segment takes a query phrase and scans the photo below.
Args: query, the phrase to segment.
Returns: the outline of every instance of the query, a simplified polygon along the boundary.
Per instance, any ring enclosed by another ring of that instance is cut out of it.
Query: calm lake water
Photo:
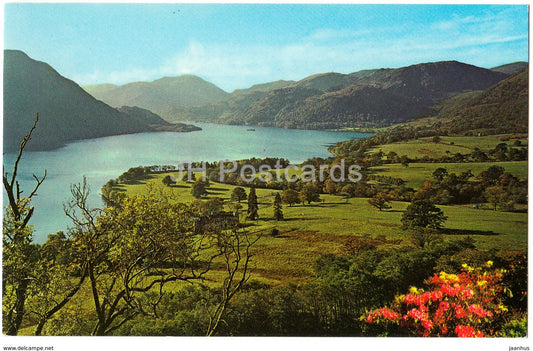
[[[346,132],[332,132],[255,127],[255,131],[249,131],[250,127],[221,125],[193,122],[204,130],[190,133],[146,133],[99,138],[74,142],[60,149],[43,152],[25,152],[19,167],[19,178],[22,189],[29,193],[34,185],[32,173],[40,177],[46,169],[48,174],[33,201],[35,211],[30,223],[34,224],[36,242],[41,243],[45,241],[48,234],[67,229],[71,223],[63,211],[63,205],[70,197],[70,184],[80,183],[85,175],[91,190],[90,202],[94,207],[103,206],[99,196],[101,186],[110,179],[114,179],[131,167],[155,165],[175,165],[180,162],[203,161],[235,160],[253,157],[283,157],[294,163],[300,163],[311,157],[328,157],[327,146],[338,141],[363,138],[369,134]],[[7,153],[4,157],[5,170],[10,172],[16,155]]]

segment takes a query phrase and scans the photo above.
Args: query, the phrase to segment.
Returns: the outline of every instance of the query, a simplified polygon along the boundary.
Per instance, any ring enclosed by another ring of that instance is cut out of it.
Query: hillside
[[[299,81],[279,81],[255,85],[247,89],[240,89],[228,94],[197,77],[185,76],[174,78],[165,78],[152,82],[137,82],[114,88],[106,84],[96,93],[93,86],[86,88],[98,98],[118,106],[126,105],[143,107],[157,113],[168,121],[192,120],[218,123],[310,129],[327,129],[351,127],[381,127],[405,122],[418,117],[437,103],[458,94],[487,89],[508,76],[507,72],[521,67],[523,63],[515,63],[498,67],[490,70],[454,61],[419,64],[395,69],[364,70],[348,74],[332,72],[312,75]],[[182,100],[187,95],[189,99]]]
[[[281,80],[268,83],[254,85],[246,89],[238,89],[232,92],[226,100],[215,103],[192,107],[186,106],[175,107],[165,115],[169,121],[190,120],[232,124],[248,124],[271,125],[268,121],[271,113],[276,113],[280,108],[285,108],[284,104],[290,105],[310,96],[341,89],[353,83],[358,79],[372,74],[375,70],[363,70],[349,74],[344,74],[332,72],[312,75],[299,81],[289,81]],[[267,105],[275,105],[268,108]]]
[[[117,110],[94,98],[72,81],[67,79],[62,76],[46,63],[35,61],[20,51],[5,50],[4,58],[4,150],[8,152],[16,150],[22,138],[29,130],[38,112],[39,114],[39,124],[27,146],[28,150],[47,150],[61,147],[68,141],[131,133],[155,131],[154,126],[150,126],[155,120],[147,121],[141,116],[133,117]]]
[[[249,105],[263,97],[271,91],[289,86],[295,82],[280,80],[268,83],[254,85],[246,89],[237,89],[228,95],[226,100],[220,101],[213,103],[196,106],[176,106],[166,111],[165,118],[169,121],[175,122],[182,120],[191,120],[207,122],[226,123],[232,124],[227,119],[240,111],[245,110]]]
[[[137,107],[123,106],[117,110],[128,115],[130,119],[133,119],[141,123],[149,125],[154,131],[186,132],[195,131],[201,130],[201,128],[193,125],[181,123],[170,123],[160,117],[159,115],[155,114],[148,110]]]
[[[525,69],[500,82],[496,85],[484,91],[467,94],[462,94],[444,101],[431,110],[428,114],[433,122],[428,129],[440,130],[444,133],[453,135],[478,133],[487,134],[514,133],[528,133],[528,96],[529,70]]]
[[[377,70],[364,70],[348,74],[344,74],[332,72],[312,75],[290,85],[294,87],[304,88],[321,90],[323,92],[339,90],[354,83],[359,79],[370,75]]]
[[[147,109],[159,115],[168,120],[173,120],[172,111],[177,108],[183,108],[215,103],[221,101],[226,100],[229,94],[214,85],[196,76],[190,75],[183,75],[178,77],[166,77],[150,82],[134,82],[119,86],[112,87],[108,84],[87,86],[86,90],[96,98],[114,107],[129,106],[136,106]]]
[[[529,67],[528,62],[518,61],[520,62],[515,62],[495,67],[491,68],[492,71],[500,72],[508,74],[513,74],[518,72]]]
[[[225,121],[234,123],[263,125],[290,128],[300,128],[321,129],[347,127],[383,126],[406,121],[412,119],[440,100],[461,92],[486,89],[503,79],[508,75],[453,61],[413,65],[397,69],[382,69],[374,71],[367,71],[359,76],[352,74],[352,80],[347,76],[337,75],[315,76],[314,80],[330,81],[335,80],[341,84],[341,88],[332,89],[333,84],[311,85],[326,88],[334,91],[302,90],[310,78],[292,85],[293,90],[281,89],[274,90],[251,104],[245,111],[240,111]],[[263,106],[271,106],[267,111]]]
[[[514,134],[514,141],[528,134],[528,95],[529,73],[526,69],[503,80],[497,84],[485,90],[459,94],[443,101],[429,109],[422,118],[388,128],[384,128],[376,132],[374,136],[359,140],[351,140],[338,143],[328,149],[335,155],[344,157],[351,156],[361,156],[372,147],[387,145],[394,145],[390,151],[402,151],[397,144],[408,141],[420,142],[423,138],[438,136],[481,140],[479,136],[493,135]],[[428,149],[426,140],[424,148],[432,154],[438,153],[440,146],[432,141]],[[449,153],[453,148],[451,143],[444,145],[443,152]],[[458,146],[466,144],[456,139]],[[413,151],[413,144],[405,147]],[[500,143],[501,139],[497,138],[495,143]],[[464,150],[456,151],[464,154]],[[479,138],[470,138],[472,135]]]

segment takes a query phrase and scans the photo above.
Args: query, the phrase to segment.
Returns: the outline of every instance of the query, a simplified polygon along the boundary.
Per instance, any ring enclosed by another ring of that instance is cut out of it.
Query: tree
[[[114,188],[117,184],[117,180],[111,179],[106,182],[106,183],[101,189],[101,195],[103,202],[107,205],[112,205],[113,203],[113,199],[115,196],[117,192]]]
[[[332,180],[328,178],[324,183],[324,187],[323,188],[324,192],[328,193],[328,194],[332,195],[336,194],[337,190],[337,188],[336,183]]]
[[[62,232],[57,233],[49,235],[47,241],[40,247],[39,254],[39,261],[35,273],[35,281],[39,283],[34,287],[34,293],[28,304],[28,309],[33,318],[37,317],[37,325],[34,334],[38,336],[42,333],[46,323],[69,302],[70,302],[82,287],[86,280],[87,276],[87,271],[84,266],[73,260],[73,240]]]
[[[241,202],[241,200],[245,200],[247,197],[247,195],[245,189],[241,187],[235,187],[232,191],[231,196],[231,200]]]
[[[162,179],[162,183],[167,186],[170,186],[171,184],[175,184],[176,182],[171,175],[167,175]]]
[[[428,179],[426,179],[423,184],[416,192],[413,196],[413,200],[426,200],[428,201],[435,195],[436,191],[433,187],[431,181]]]
[[[33,243],[33,229],[27,225],[33,214],[35,208],[31,206],[31,201],[46,178],[46,170],[41,178],[33,176],[37,183],[27,197],[22,197],[23,192],[20,188],[17,178],[19,165],[24,149],[31,138],[32,133],[36,127],[39,118],[38,113],[31,128],[21,142],[11,175],[4,171],[3,178],[3,184],[9,203],[5,210],[3,220],[3,261],[2,284],[3,306],[3,332],[8,335],[17,335],[25,313],[26,301],[31,288],[36,282],[34,275],[34,268],[38,259],[38,249]]]
[[[255,220],[259,218],[258,211],[258,204],[256,192],[255,187],[251,187],[250,190],[248,197],[248,204],[247,217],[248,219]]]
[[[292,204],[300,202],[299,201],[299,194],[296,190],[292,189],[287,189],[282,192],[282,198],[283,202],[289,204],[290,207],[292,207]]]
[[[443,167],[439,167],[433,172],[433,176],[438,182],[442,182],[443,179],[448,175],[448,171],[444,168]]]
[[[247,278],[247,266],[250,258],[249,249],[254,242],[247,234],[231,231],[213,230],[199,234],[195,232],[195,219],[189,206],[171,199],[172,193],[161,187],[149,185],[148,195],[122,195],[117,201],[117,205],[101,210],[87,207],[88,188],[85,183],[72,186],[73,199],[66,206],[66,213],[74,221],[73,236],[76,243],[73,258],[86,267],[96,319],[92,335],[109,335],[138,315],[150,315],[161,300],[165,285],[177,281],[195,282],[202,279],[209,270],[215,257],[223,257],[228,273],[222,286],[227,291],[220,303],[227,306],[228,301]],[[213,333],[226,308],[222,308],[213,315],[213,324],[208,332]]]
[[[302,202],[306,202],[305,201],[309,204],[312,202],[319,202],[320,200],[319,190],[316,184],[312,183],[306,183],[302,188],[302,189],[299,194],[300,195],[300,199]]]
[[[389,195],[382,192],[379,192],[367,201],[372,206],[376,208],[380,211],[384,209],[390,209],[391,207],[389,203],[391,199]]]
[[[399,160],[401,164],[405,167],[409,167],[409,161],[410,161],[408,157],[405,155],[401,155],[403,156],[400,156]]]
[[[491,186],[486,188],[483,194],[488,203],[492,203],[494,211],[496,211],[498,206],[502,207],[504,209],[511,209],[514,207],[514,203],[509,195],[502,186]]]
[[[494,148],[494,152],[497,153],[507,153],[508,151],[508,147],[506,143],[500,143]]]
[[[480,180],[482,182],[483,186],[490,186],[495,184],[501,176],[505,173],[505,169],[503,167],[499,166],[491,166],[486,170],[481,172],[476,178]]]
[[[427,200],[414,200],[407,208],[403,214],[401,220],[403,224],[404,228],[409,228],[418,227],[427,228],[440,229],[447,218],[440,209]]]
[[[221,199],[215,198],[216,199],[205,200],[195,199],[191,204],[191,210],[196,213],[202,216],[211,217],[219,213],[223,210],[223,203]]]
[[[191,190],[191,194],[197,199],[207,194],[207,191],[204,183],[200,181],[197,181],[193,183]]]
[[[279,193],[276,193],[274,200],[273,207],[274,214],[274,218],[278,221],[283,220],[282,204],[280,203],[282,202],[281,197]]]
[[[231,231],[227,231],[220,233],[217,238],[218,242],[218,253],[223,259],[224,271],[226,275],[221,287],[218,301],[213,308],[207,310],[209,321],[206,336],[210,336],[214,334],[223,318],[229,304],[231,300],[235,295],[250,278],[249,265],[252,256],[251,251],[252,246],[260,239],[261,234],[249,234],[243,228],[241,232]]]
[[[440,143],[441,141],[441,140],[440,136],[436,135],[438,136],[434,136],[432,139],[432,142],[435,143]]]
[[[348,184],[341,188],[341,193],[347,194],[348,197],[354,197],[355,195],[355,191],[356,189],[354,185],[352,184]]]

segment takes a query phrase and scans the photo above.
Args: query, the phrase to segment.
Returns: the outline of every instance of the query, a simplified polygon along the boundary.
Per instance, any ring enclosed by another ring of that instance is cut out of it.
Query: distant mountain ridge
[[[513,74],[523,70],[529,67],[529,66],[528,62],[518,61],[519,62],[515,62],[495,67],[491,68],[492,71],[500,72],[508,74]]]
[[[356,77],[346,85],[330,91],[305,91],[300,88],[291,92],[281,89],[272,91],[246,108],[236,113],[225,121],[234,123],[293,128],[325,129],[347,127],[383,126],[410,120],[440,100],[465,91],[486,89],[508,76],[504,73],[496,72],[454,61],[421,64],[395,69],[383,69],[367,72]],[[275,106],[266,111],[263,106]],[[287,103],[279,103],[283,96]]]
[[[25,134],[29,131],[37,113],[39,113],[39,122],[33,134],[32,139],[27,146],[28,150],[48,150],[60,147],[69,141],[122,134],[157,131],[159,127],[172,128],[170,124],[157,116],[151,115],[146,119],[148,115],[140,113],[133,117],[126,113],[113,108],[94,98],[74,82],[62,76],[49,65],[32,59],[21,51],[11,50],[4,50],[4,114],[3,118],[4,130],[4,150],[8,152],[17,150],[20,142]]]
[[[484,90],[507,77],[508,73],[520,67],[523,63],[500,66],[490,70],[454,61],[424,63],[393,69],[364,70],[348,74],[331,72],[312,75],[299,81],[279,81],[256,85],[246,89],[240,89],[228,94],[218,95],[216,101],[202,103],[197,99],[192,99],[187,103],[160,104],[155,90],[146,96],[137,98],[129,103],[157,112],[168,121],[191,120],[229,124],[268,126],[285,128],[324,129],[351,127],[379,127],[407,121],[418,116],[436,103],[451,96],[468,91]],[[103,86],[101,99],[109,102],[115,93],[103,93],[108,87]],[[180,90],[190,89],[192,95],[195,90],[188,87],[183,80]]]
[[[115,86],[107,84],[99,85],[91,85],[84,87],[88,92],[96,98],[114,107],[129,106],[136,106],[147,109],[171,121],[172,119],[168,112],[177,107],[191,107],[201,105],[210,104],[226,100],[229,94],[211,83],[207,82],[201,78],[193,75],[183,75],[176,77],[164,77],[151,82],[134,82],[119,86]]]

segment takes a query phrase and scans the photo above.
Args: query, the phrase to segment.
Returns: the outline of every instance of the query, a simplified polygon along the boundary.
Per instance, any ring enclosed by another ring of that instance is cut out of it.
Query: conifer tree
[[[259,215],[258,214],[258,205],[256,191],[254,187],[251,187],[250,190],[248,197],[248,205],[247,218],[253,220],[254,220],[258,219]]]
[[[278,221],[283,220],[283,214],[282,210],[281,197],[279,193],[276,193],[273,205],[274,218]]]

